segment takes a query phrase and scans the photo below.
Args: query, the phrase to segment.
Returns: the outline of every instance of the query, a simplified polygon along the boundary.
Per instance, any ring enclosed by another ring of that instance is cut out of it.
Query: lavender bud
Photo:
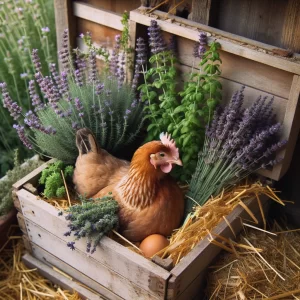
[[[149,28],[148,26],[149,43],[151,50],[152,53],[155,54],[162,52],[166,50],[166,46],[164,42],[162,37],[160,28],[155,20],[151,20],[151,24]]]
[[[38,55],[38,49],[33,49],[32,52],[32,60],[35,67],[36,72],[41,73],[41,64],[40,59]]]
[[[16,129],[18,135],[23,144],[29,149],[33,149],[33,147],[29,140],[28,139],[25,134],[25,131],[24,126],[19,125],[15,124],[14,123],[13,128]]]

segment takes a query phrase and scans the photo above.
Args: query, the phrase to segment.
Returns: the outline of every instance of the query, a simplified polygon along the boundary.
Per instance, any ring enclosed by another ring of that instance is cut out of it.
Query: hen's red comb
[[[171,140],[171,135],[167,133],[161,133],[160,135],[160,139],[163,145],[168,146],[170,150],[173,157],[177,159],[179,158],[179,151],[174,140],[172,138]]]

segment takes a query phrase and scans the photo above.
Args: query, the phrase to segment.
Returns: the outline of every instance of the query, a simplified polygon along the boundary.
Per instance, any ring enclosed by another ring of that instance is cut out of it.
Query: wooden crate
[[[55,267],[82,283],[96,292],[109,299],[193,299],[201,288],[201,283],[207,267],[221,250],[204,238],[194,249],[173,268],[169,271],[107,237],[103,238],[95,253],[89,256],[86,252],[86,242],[82,240],[76,242],[76,248],[73,252],[65,244],[73,239],[62,234],[67,231],[67,222],[63,217],[59,217],[57,209],[44,201],[38,199],[35,187],[42,170],[53,161],[49,161],[25,177],[14,185],[15,206],[18,210],[18,218],[20,226],[24,234],[24,240],[26,247],[34,257],[49,266]],[[251,219],[242,207],[237,207],[227,218],[237,234],[242,228],[242,218]],[[214,233],[233,238],[233,234],[225,221],[215,228]],[[246,202],[251,211],[259,216],[260,212],[257,199]],[[264,198],[263,204],[267,204]]]

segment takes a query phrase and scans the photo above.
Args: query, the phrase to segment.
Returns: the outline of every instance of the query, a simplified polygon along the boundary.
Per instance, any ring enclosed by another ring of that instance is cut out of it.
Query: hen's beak
[[[180,166],[184,166],[183,165],[182,161],[178,158],[176,159],[166,161],[169,163],[176,164]]]

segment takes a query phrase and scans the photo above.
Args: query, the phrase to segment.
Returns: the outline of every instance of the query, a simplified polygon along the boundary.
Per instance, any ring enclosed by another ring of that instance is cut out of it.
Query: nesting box
[[[42,171],[52,161],[49,161],[14,185],[15,205],[18,210],[18,220],[24,235],[25,245],[34,257],[49,266],[53,266],[108,299],[191,299],[196,298],[201,288],[206,269],[220,251],[218,247],[210,243],[207,238],[199,242],[197,246],[174,267],[170,266],[166,260],[155,259],[151,261],[119,244],[108,237],[104,237],[93,255],[86,255],[86,243],[82,240],[76,242],[76,249],[72,252],[65,244],[72,239],[63,235],[67,227],[67,221],[58,216],[58,212],[54,207],[42,200],[38,199],[36,187]],[[257,42],[204,25],[156,11],[149,14],[144,10],[130,11],[130,32],[133,45],[140,32],[144,32],[152,19],[156,19],[164,34],[172,34],[177,37],[179,60],[178,68],[184,73],[192,68],[192,49],[200,31],[208,32],[209,40],[216,39],[221,43],[223,98],[229,99],[234,91],[245,85],[245,102],[249,104],[260,95],[275,96],[274,107],[279,119],[283,124],[282,138],[288,139],[287,147],[278,154],[284,158],[282,163],[272,169],[262,172],[263,176],[277,180],[281,178],[289,166],[299,129],[300,122],[298,104],[300,89],[300,72],[299,57],[289,58],[278,55],[272,46]],[[214,229],[214,233],[228,238],[233,236],[230,226],[237,233],[242,229],[242,219],[249,215],[241,206],[235,208],[227,218],[230,228],[224,220]],[[75,1],[72,7],[79,18],[92,18],[93,23],[98,21],[97,16],[110,17],[108,12]],[[245,203],[253,213],[260,217],[260,209],[256,199],[251,199]],[[110,23],[114,28],[120,23]],[[264,208],[268,201],[263,201]]]

